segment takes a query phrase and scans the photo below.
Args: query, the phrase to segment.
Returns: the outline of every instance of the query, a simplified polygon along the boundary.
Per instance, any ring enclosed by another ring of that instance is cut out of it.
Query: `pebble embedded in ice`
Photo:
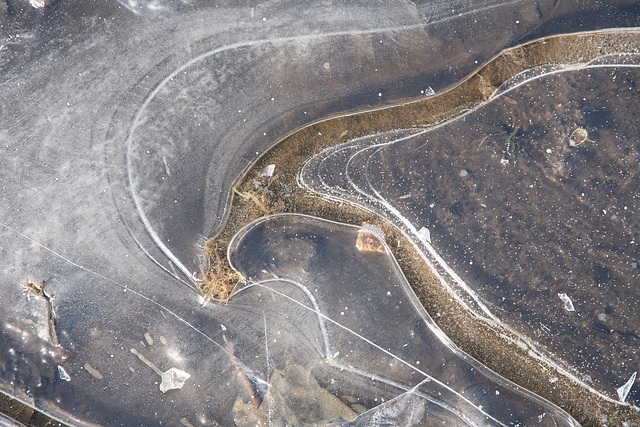
[[[635,382],[636,378],[637,372],[634,372],[627,382],[624,385],[617,389],[617,393],[621,402],[625,402],[628,395]]]
[[[464,178],[465,177],[469,175],[469,172],[467,170],[463,169],[459,172],[459,176]]]
[[[571,312],[575,311],[574,305],[573,304],[571,300],[566,293],[558,293],[559,298],[561,299],[564,304],[565,311],[566,310]]]

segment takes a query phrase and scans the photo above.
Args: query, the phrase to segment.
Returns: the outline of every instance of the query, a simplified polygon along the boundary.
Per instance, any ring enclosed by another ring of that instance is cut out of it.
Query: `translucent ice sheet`
[[[391,142],[377,143],[382,136],[365,138],[328,150],[307,164],[303,173],[304,183],[324,194],[361,203],[393,217],[421,245],[451,286],[481,315],[509,325],[542,346],[587,385],[600,390],[616,400],[637,402],[640,395],[632,386],[640,361],[637,350],[640,328],[637,302],[640,297],[640,200],[640,128],[636,117],[640,107],[638,55],[600,59],[586,66],[527,72],[504,85],[491,101],[450,122],[426,131],[397,133]]]
[[[263,372],[264,382],[280,373],[303,375],[305,379],[284,379],[288,385],[295,380],[296,386],[283,390],[268,390],[286,402],[318,398],[314,394],[327,392],[316,386],[317,382],[347,403],[353,425],[378,425],[382,422],[405,425],[572,425],[573,421],[565,414],[492,374],[454,347],[424,311],[411,290],[385,244],[373,231],[298,215],[282,214],[263,219],[244,228],[230,245],[230,261],[252,284],[238,291],[231,305],[240,308],[247,317],[256,315],[255,323],[260,324],[260,315],[264,316],[264,351],[254,350],[254,370]],[[257,410],[256,416],[265,416],[264,402]],[[322,421],[300,419],[292,424]]]
[[[71,425],[229,425],[242,422],[234,405],[255,405],[248,392],[267,400],[264,381],[286,385],[310,370],[318,327],[292,334],[301,359],[276,371],[267,367],[264,337],[267,316],[262,299],[249,290],[240,298],[254,298],[252,305],[206,303],[194,284],[206,266],[201,244],[220,229],[227,214],[232,184],[272,143],[306,123],[349,110],[374,107],[439,90],[455,82],[503,48],[535,36],[570,30],[635,25],[639,13],[633,3],[561,2],[480,1],[452,7],[447,3],[267,1],[259,2],[10,0],[0,4],[0,392]],[[386,385],[385,397],[395,396],[398,407],[429,405],[416,393],[399,397],[397,385]],[[360,391],[365,398],[376,400],[375,390]],[[450,402],[449,414],[463,411]],[[309,376],[302,384],[311,389],[314,383]],[[274,344],[268,351],[285,351]],[[390,415],[396,406],[386,403]],[[472,415],[480,402],[473,400]]]

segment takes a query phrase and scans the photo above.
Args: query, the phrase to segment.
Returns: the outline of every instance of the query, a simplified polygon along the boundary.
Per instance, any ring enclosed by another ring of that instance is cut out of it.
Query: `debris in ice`
[[[168,157],[164,156],[162,157],[166,172],[169,177],[171,176],[171,171],[170,171],[168,163],[167,158]]]
[[[422,227],[419,231],[420,236],[426,240],[427,242],[431,243],[430,232],[426,227]]]
[[[98,379],[102,380],[104,377],[102,373],[97,369],[93,367],[90,363],[86,362],[84,365],[85,370],[91,374],[93,376]]]
[[[571,312],[575,311],[574,305],[573,304],[571,300],[567,295],[566,293],[558,293],[559,298],[561,299],[564,304],[565,311],[566,310]]]
[[[382,241],[375,235],[371,232],[366,230],[360,230],[357,236],[356,243],[357,249],[361,251],[378,252],[385,253],[386,249]]]
[[[428,88],[424,90],[424,92],[425,94],[431,96],[429,95],[434,95],[435,93],[434,89],[430,86]]]
[[[69,375],[66,371],[62,366],[59,365],[57,366],[60,378],[61,379],[68,382],[72,380],[71,379]]]
[[[260,176],[263,177],[272,177],[274,173],[276,165],[274,164],[270,164],[265,167]]]
[[[459,176],[463,178],[469,175],[469,173],[466,169],[462,169],[459,173]]]
[[[509,160],[504,158],[503,157],[500,161],[500,162],[502,165],[506,165],[509,164]]]
[[[588,132],[583,128],[577,128],[570,134],[569,141],[570,146],[575,147],[582,145],[585,141],[593,142],[588,139]]]
[[[191,374],[178,368],[173,367],[168,370],[162,374],[162,381],[160,385],[160,390],[164,393],[169,390],[176,389],[181,389],[186,381],[191,377]]]
[[[154,343],[154,341],[151,335],[147,332],[145,332],[144,335],[145,340],[146,340],[149,345],[153,345]]]
[[[617,393],[621,402],[625,402],[628,395],[635,382],[636,378],[637,372],[634,372],[627,382],[624,385],[617,389]]]
[[[265,390],[263,400],[257,404],[250,401],[245,403],[242,398],[238,398],[235,402],[232,409],[232,415],[236,425],[250,426],[263,425],[349,425],[356,420],[358,415],[346,404],[320,385],[309,370],[292,363],[288,363],[283,370],[275,370],[269,379],[269,386]],[[300,408],[314,408],[310,411],[300,411]]]

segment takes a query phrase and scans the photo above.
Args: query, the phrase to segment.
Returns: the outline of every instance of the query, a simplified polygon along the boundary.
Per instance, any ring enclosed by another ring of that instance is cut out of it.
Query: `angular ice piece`
[[[68,382],[72,380],[71,379],[69,375],[66,371],[62,366],[59,365],[57,366],[60,378],[61,379]]]
[[[265,167],[260,176],[263,177],[269,177],[273,176],[275,169],[276,165],[274,164],[270,164]]]
[[[428,228],[424,227],[422,227],[419,231],[420,236],[426,240],[427,242],[431,243],[430,232]]]
[[[634,372],[627,382],[624,385],[617,389],[617,393],[621,402],[625,402],[628,395],[635,382],[636,378],[637,372]]]
[[[191,374],[178,368],[173,367],[168,370],[162,374],[162,381],[160,385],[160,390],[165,394],[168,390],[177,389],[181,389],[186,381],[191,377]]]
[[[571,300],[566,293],[558,293],[559,298],[561,299],[564,304],[564,309],[570,312],[576,311],[575,310],[574,306]]]

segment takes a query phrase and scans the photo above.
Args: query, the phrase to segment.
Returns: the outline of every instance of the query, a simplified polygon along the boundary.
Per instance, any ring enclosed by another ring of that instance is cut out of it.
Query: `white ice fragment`
[[[636,378],[637,372],[634,372],[627,382],[624,385],[617,389],[617,393],[621,402],[625,402],[628,395],[635,382]]]
[[[379,226],[374,224],[368,223],[367,224],[366,222],[362,224],[362,227],[366,229],[379,236],[384,236],[385,234],[383,229]]]
[[[274,164],[270,164],[265,167],[260,176],[263,177],[272,177],[274,173],[276,165]]]
[[[422,227],[419,231],[420,236],[426,240],[427,242],[431,243],[430,232],[426,227]]]
[[[509,160],[504,158],[500,160],[500,163],[503,165],[507,165],[509,162]]]
[[[459,172],[459,176],[463,178],[469,175],[469,172],[467,170],[463,169]]]
[[[425,93],[428,95],[434,95],[435,93],[434,89],[430,86],[425,90]]]
[[[71,379],[69,375],[66,371],[62,366],[59,365],[57,366],[60,378],[61,379],[68,382],[72,380]]]
[[[575,310],[574,306],[571,300],[566,293],[558,293],[558,297],[561,299],[564,304],[564,309],[570,312],[576,311]]]
[[[191,374],[177,368],[173,367],[168,370],[162,374],[162,381],[160,385],[160,390],[164,393],[169,390],[176,389],[181,389],[186,381],[191,377]]]

